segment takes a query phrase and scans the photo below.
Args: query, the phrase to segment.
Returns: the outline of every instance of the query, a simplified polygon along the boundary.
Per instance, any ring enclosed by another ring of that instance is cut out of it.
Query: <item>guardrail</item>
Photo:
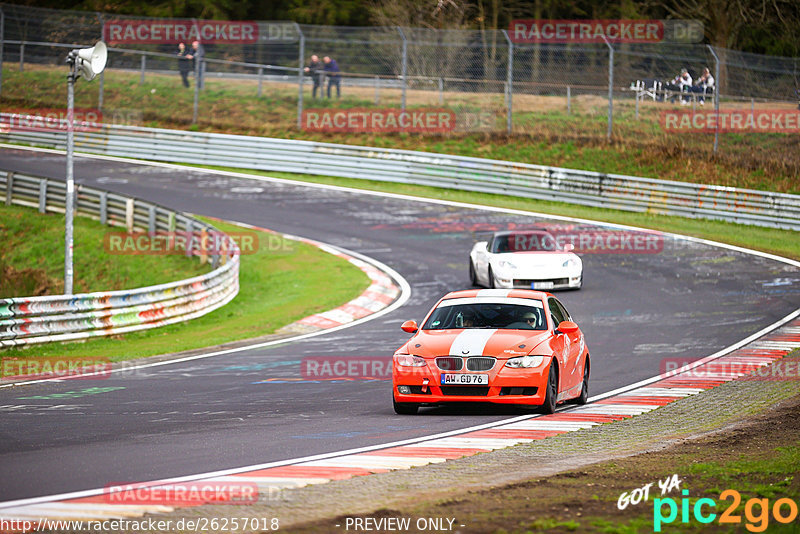
[[[227,240],[227,251],[201,256],[201,261],[211,261],[213,270],[209,273],[180,281],[135,289],[68,295],[0,299],[0,347],[56,341],[66,341],[98,336],[118,334],[162,326],[202,316],[230,302],[238,293],[239,252],[234,240]],[[220,233],[211,225],[152,203],[80,185],[76,189],[76,214],[99,219],[102,224],[125,227],[128,231],[141,230],[149,233],[185,231],[190,236],[202,231]],[[64,182],[10,171],[0,171],[0,202],[37,208],[41,212],[64,213],[66,187]],[[187,255],[194,252],[187,246]]]
[[[77,150],[90,153],[155,160],[397,182],[514,196],[630,211],[709,219],[786,229],[800,230],[800,195],[795,195],[710,185],[697,184],[460,156],[326,143],[114,125],[93,125],[75,133]],[[66,136],[60,127],[38,129],[22,127],[26,122],[11,114],[0,114],[0,140],[64,149]]]

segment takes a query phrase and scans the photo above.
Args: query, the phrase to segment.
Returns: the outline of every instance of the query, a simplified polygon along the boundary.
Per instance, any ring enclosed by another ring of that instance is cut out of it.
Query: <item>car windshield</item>
[[[492,253],[526,252],[553,251],[558,250],[556,239],[549,232],[518,232],[509,234],[503,234],[495,236],[492,242]]]
[[[453,303],[445,301],[430,315],[422,330],[467,329],[506,329],[529,330],[547,330],[544,312],[539,301],[533,301],[529,304],[473,302]]]

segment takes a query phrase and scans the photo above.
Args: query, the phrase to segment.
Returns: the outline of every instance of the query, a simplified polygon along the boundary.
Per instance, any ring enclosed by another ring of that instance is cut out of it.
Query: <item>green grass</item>
[[[409,195],[435,199],[462,202],[592,220],[659,230],[711,240],[762,251],[800,260],[800,240],[795,231],[774,229],[723,222],[644,213],[627,212],[499,195],[442,189],[432,187],[343,178],[258,171],[216,167],[205,167],[223,170],[275,177],[299,181],[342,186],[360,189]]]
[[[1,205],[0,212],[0,298],[21,296],[52,295],[63,293],[64,275],[64,242],[65,222],[63,214],[40,214],[32,208]],[[191,261],[182,256],[153,256],[109,255],[104,248],[104,237],[107,232],[120,232],[120,228],[104,226],[98,222],[84,217],[75,217],[73,242],[74,293],[127,289],[169,282],[199,275],[209,271],[211,267],[202,265],[197,260]]]
[[[252,338],[272,333],[279,328],[306,316],[336,307],[358,296],[369,284],[368,276],[347,261],[303,243],[287,241],[287,247],[275,246],[275,235],[260,232],[261,244],[256,254],[241,256],[240,289],[236,298],[225,306],[205,316],[186,322],[145,331],[75,343],[34,345],[30,347],[3,350],[3,357],[79,356],[109,358],[112,362],[212,346],[236,340]],[[243,229],[229,224],[213,221],[214,225],[221,230],[230,232]],[[146,257],[153,261],[165,261],[172,257],[152,256],[131,256],[133,262]],[[143,273],[141,286],[152,282],[148,270],[140,268]],[[111,261],[105,257],[102,262],[109,269],[116,264],[116,256]],[[76,218],[82,225],[93,222]],[[189,263],[179,256],[174,260]]]

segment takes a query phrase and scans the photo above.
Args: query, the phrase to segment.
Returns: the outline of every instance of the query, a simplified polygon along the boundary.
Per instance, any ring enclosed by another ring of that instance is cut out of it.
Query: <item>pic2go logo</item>
[[[787,524],[795,520],[798,516],[798,506],[792,499],[786,498],[777,499],[770,508],[770,500],[766,498],[751,498],[744,504],[745,528],[751,532],[762,532],[767,529],[771,514],[777,522]],[[711,523],[719,516],[710,510],[717,508],[717,502],[710,498],[700,498],[691,505],[688,496],[688,490],[682,490],[683,497],[680,505],[681,523],[686,524],[690,522],[690,512],[698,522],[705,524]],[[654,498],[653,523],[655,532],[662,532],[662,524],[672,524],[678,518],[679,506],[674,498]],[[742,524],[742,518],[736,511],[743,500],[737,490],[728,489],[719,494],[720,501],[732,500],[730,504],[719,517],[718,522],[722,524]]]

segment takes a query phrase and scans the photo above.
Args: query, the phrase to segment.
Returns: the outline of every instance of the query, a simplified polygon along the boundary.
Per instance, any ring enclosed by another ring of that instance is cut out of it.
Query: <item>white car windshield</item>
[[[496,235],[492,241],[491,253],[528,252],[554,251],[558,250],[557,242],[553,235],[547,232],[519,232],[515,233]]]
[[[541,306],[499,303],[484,303],[478,302],[450,305],[445,301],[431,315],[423,326],[423,330],[466,329],[506,329],[529,330],[547,330],[544,312]]]

